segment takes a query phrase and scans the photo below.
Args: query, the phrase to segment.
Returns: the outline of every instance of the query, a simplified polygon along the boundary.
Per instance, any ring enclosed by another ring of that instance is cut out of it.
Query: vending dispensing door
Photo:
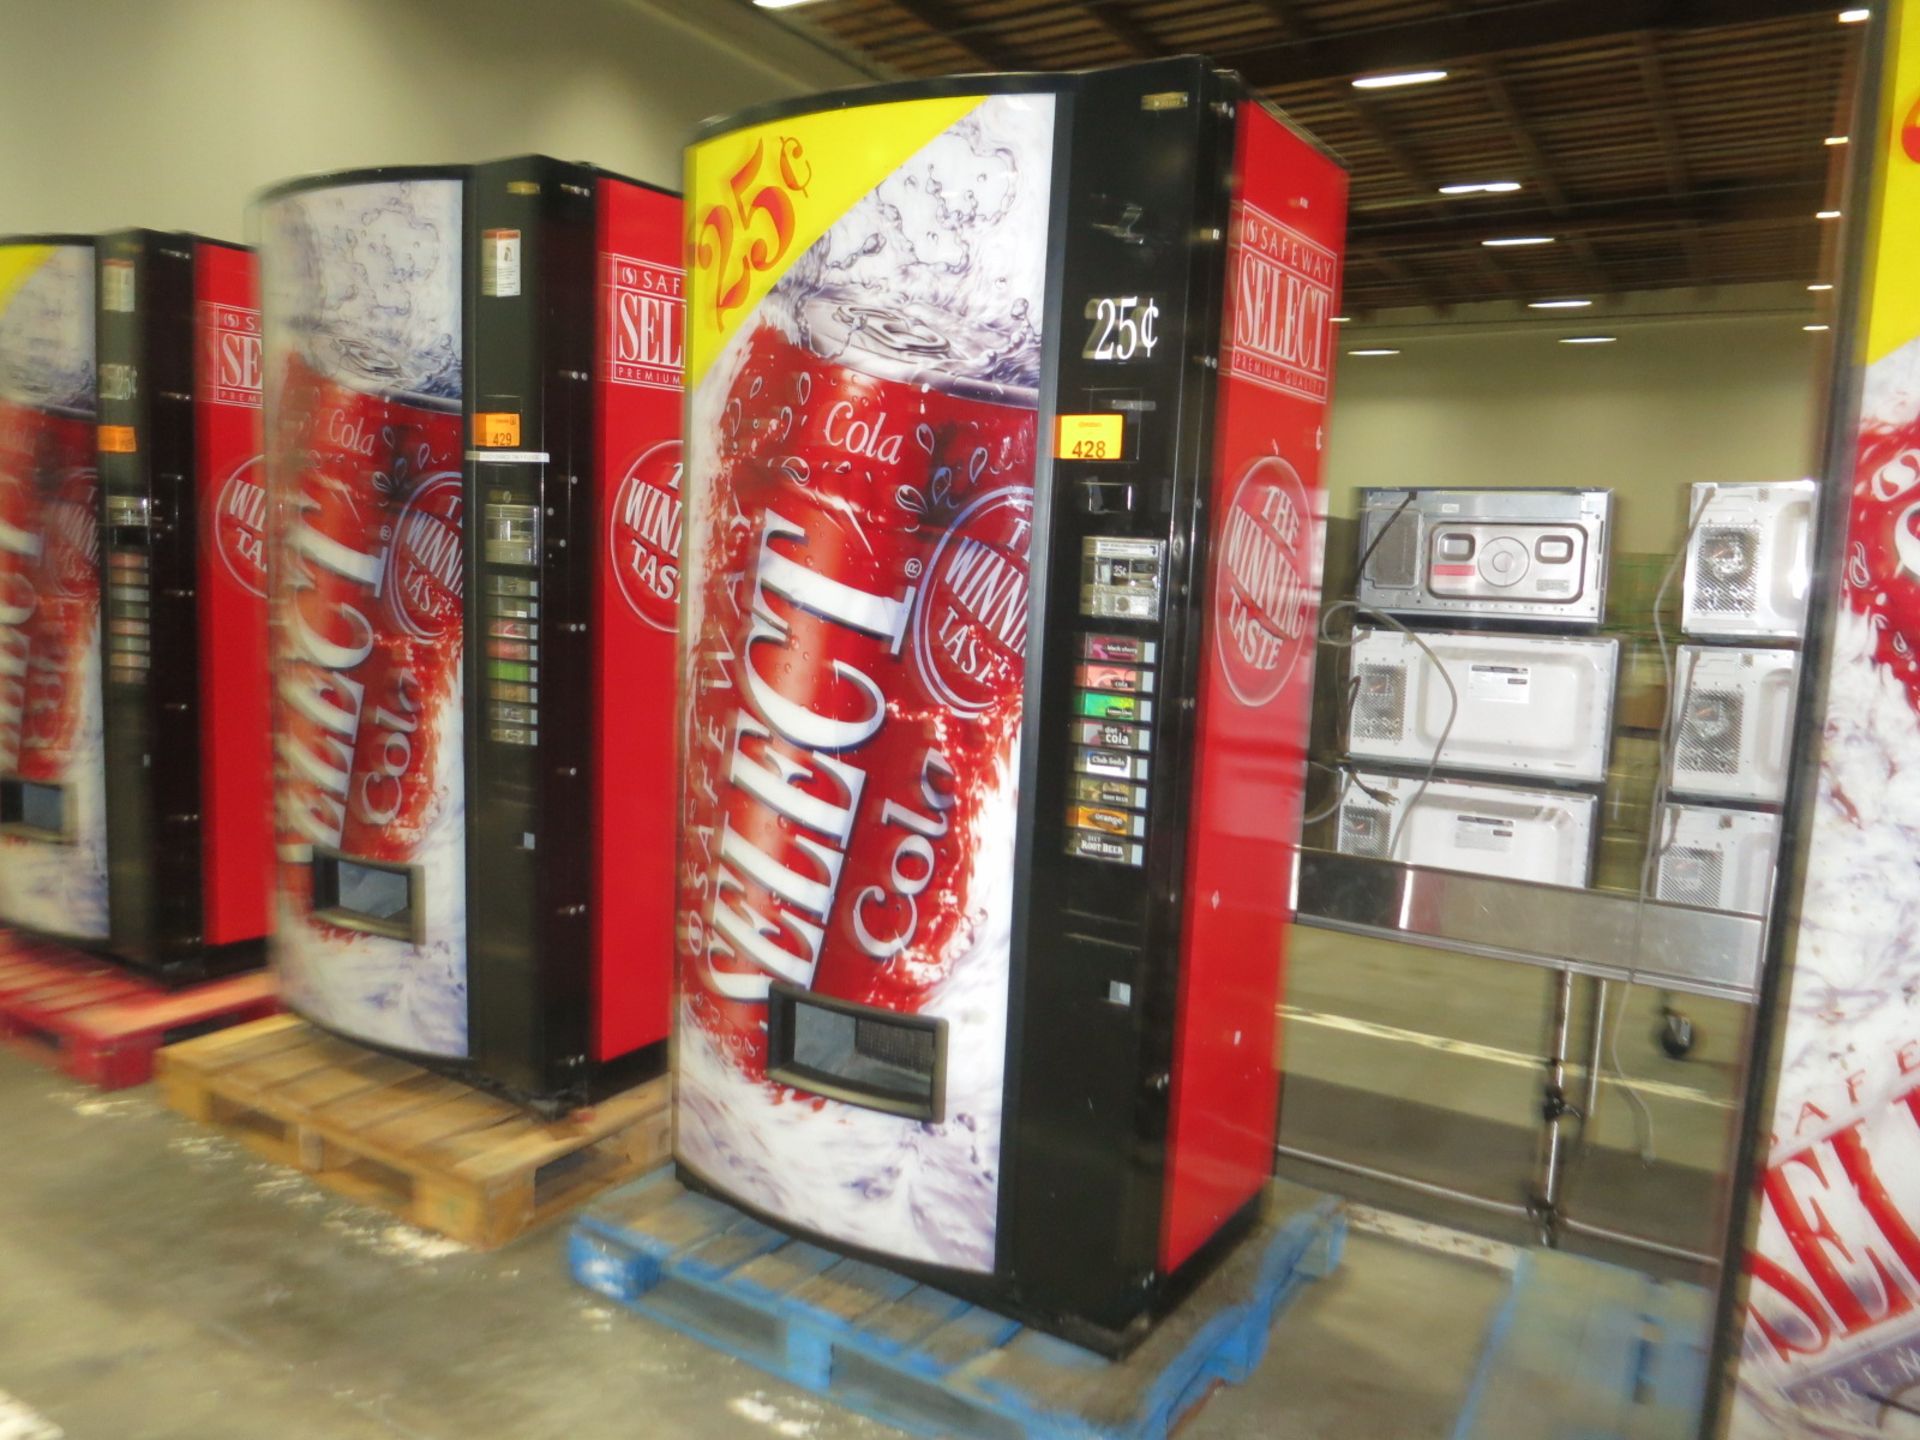
[[[0,921],[23,929],[81,941],[104,941],[108,931],[100,634],[99,495],[96,460],[95,259],[92,239],[74,237],[0,238],[0,887]]]
[[[362,1041],[435,1057],[468,1054],[464,618],[466,598],[464,416],[466,373],[463,229],[467,177],[464,170],[372,171],[293,183],[263,200],[262,277],[266,348],[279,913],[272,954],[289,1004],[306,1017]]]

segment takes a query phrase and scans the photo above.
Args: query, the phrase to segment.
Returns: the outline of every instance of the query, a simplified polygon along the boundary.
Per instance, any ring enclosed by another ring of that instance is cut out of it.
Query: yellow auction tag
[[[1118,460],[1123,458],[1124,418],[1121,414],[1063,414],[1058,417],[1055,458],[1079,460]]]
[[[521,419],[519,414],[510,412],[477,412],[474,418],[475,442],[477,446],[489,448],[517,448],[521,442]]]

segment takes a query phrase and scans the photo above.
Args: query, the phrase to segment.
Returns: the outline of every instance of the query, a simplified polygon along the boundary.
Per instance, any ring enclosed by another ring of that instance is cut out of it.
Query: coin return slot
[[[943,1119],[947,1037],[945,1021],[819,998],[777,985],[770,993],[767,1078],[806,1092],[858,1106],[935,1123]]]
[[[380,865],[317,851],[313,859],[312,887],[314,912],[323,920],[352,929],[416,942],[420,939],[421,877],[417,867]]]
[[[0,830],[67,843],[71,838],[67,823],[65,788],[25,780],[15,777],[0,778]]]

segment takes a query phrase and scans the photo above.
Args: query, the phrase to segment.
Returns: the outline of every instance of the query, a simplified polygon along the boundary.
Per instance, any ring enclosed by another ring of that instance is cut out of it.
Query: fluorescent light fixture
[[[1348,356],[1365,357],[1377,357],[1398,355],[1402,352],[1396,348],[1358,348],[1347,351]]]
[[[1809,332],[1824,332],[1830,329],[1829,325],[1822,323],[1807,324],[1802,326],[1803,330]]]
[[[1570,345],[1595,345],[1615,343],[1618,337],[1609,335],[1589,335],[1587,336],[1577,336],[1561,337],[1559,343]]]
[[[1846,24],[1862,23],[1869,19],[1871,11],[1866,8],[1850,8],[1839,12],[1837,18],[1839,23]]]
[[[1484,239],[1481,243],[1483,247],[1499,248],[1536,246],[1554,243],[1555,236],[1515,236]]]
[[[1528,302],[1528,308],[1540,310],[1567,310],[1587,308],[1594,304],[1591,299],[1571,298]]]
[[[1830,291],[1835,287],[1830,283],[1820,282],[1822,283],[1811,283],[1806,287],[1808,291],[1817,293]]]
[[[1502,194],[1516,192],[1522,188],[1520,182],[1507,180],[1480,182],[1465,182],[1443,185],[1437,188],[1441,195],[1454,196],[1477,194]]]
[[[1841,218],[1842,212],[1836,209],[1826,209],[1816,212],[1815,218],[1823,221]]]
[[[1343,324],[1350,323],[1351,317],[1342,315],[1332,317],[1332,323],[1339,324]]]
[[[1833,135],[1825,138],[1824,143],[1827,146],[1843,146],[1849,143],[1850,136],[1844,135]]]
[[[1436,82],[1448,78],[1447,70],[1435,69],[1357,77],[1351,82],[1354,88],[1365,90],[1395,88]]]

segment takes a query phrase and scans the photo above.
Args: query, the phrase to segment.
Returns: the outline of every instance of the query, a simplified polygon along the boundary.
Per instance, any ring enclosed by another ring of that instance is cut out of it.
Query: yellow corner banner
[[[1875,246],[1867,343],[1870,364],[1920,336],[1920,266],[1914,263],[1915,244],[1920,240],[1920,26],[1895,5],[1888,16],[1891,54],[1882,109]]]
[[[55,247],[42,244],[0,245],[0,314],[8,308],[14,296],[28,278],[53,255]]]
[[[841,108],[793,116],[733,131],[689,147],[686,158],[685,199],[688,287],[686,384],[691,390],[771,288],[830,227],[921,148],[980,103],[978,94]]]

